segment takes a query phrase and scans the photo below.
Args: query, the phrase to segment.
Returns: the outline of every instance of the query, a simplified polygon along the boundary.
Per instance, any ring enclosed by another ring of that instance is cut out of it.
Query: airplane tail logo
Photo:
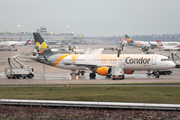
[[[46,50],[44,49],[48,48],[48,46],[46,42],[44,40],[40,35],[39,33],[33,33],[35,41],[36,49],[39,49],[39,53],[41,53],[42,55],[43,52],[47,54],[53,54],[51,50],[50,49]]]
[[[127,35],[125,35],[126,41],[129,43],[134,43],[134,41]]]
[[[129,42],[131,41],[131,37],[130,39],[128,35],[125,35],[126,41]]]
[[[37,49],[41,50],[38,52],[43,53],[45,51],[43,50],[47,48],[47,46],[46,42],[44,42],[41,44],[38,42],[35,43]]]
[[[130,42],[131,40],[131,38],[126,38],[127,42]]]

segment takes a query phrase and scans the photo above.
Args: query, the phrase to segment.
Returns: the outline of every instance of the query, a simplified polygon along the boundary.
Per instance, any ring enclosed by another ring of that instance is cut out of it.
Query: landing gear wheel
[[[15,75],[11,78],[16,79],[18,77]]]
[[[95,78],[96,76],[96,74],[94,73],[90,73],[89,76],[91,78]]]
[[[20,75],[17,75],[17,79],[20,79],[21,78]]]
[[[80,72],[82,76],[84,75],[85,71],[82,71]]]
[[[80,70],[74,75],[80,75],[81,71]]]
[[[76,73],[75,75],[80,75],[80,73]]]
[[[159,78],[159,75],[154,76],[157,78]]]
[[[153,73],[156,78],[159,78],[159,72],[158,71],[154,71]]]
[[[172,72],[167,72],[167,75],[170,75],[171,73]]]
[[[32,78],[32,74],[30,74],[29,73],[28,78]]]

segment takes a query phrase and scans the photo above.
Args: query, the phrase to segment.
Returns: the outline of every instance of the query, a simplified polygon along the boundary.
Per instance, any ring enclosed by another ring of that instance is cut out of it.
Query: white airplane
[[[8,41],[0,42],[0,47],[12,47],[19,46],[28,45],[30,43],[31,39],[26,40],[28,41],[20,41],[22,42],[16,41]]]
[[[56,49],[54,48],[50,50],[54,53],[68,53],[68,49],[60,48],[62,49]]]
[[[56,49],[55,48],[50,50],[54,53],[68,53],[71,52],[69,53],[82,54],[87,54],[90,52],[85,49],[78,49],[78,48],[74,46],[72,49],[73,50],[65,49],[66,48]]]
[[[177,42],[171,42],[173,43],[167,42],[161,42],[160,40],[156,40],[157,43],[160,50],[169,51],[180,51],[180,44]]]
[[[39,53],[37,56],[35,56],[31,57],[32,60],[48,65],[53,66],[58,68],[71,70],[74,74],[78,69],[78,73],[75,74],[79,75],[81,73],[82,75],[85,74],[80,72],[86,70],[90,70],[93,72],[89,74],[90,79],[91,78],[95,78],[96,77],[96,73],[103,76],[111,76],[111,67],[115,65],[117,60],[117,54],[55,54],[51,51],[46,43],[42,38],[39,33],[33,33],[36,47]],[[147,72],[154,71],[150,74],[152,74],[157,78],[159,78],[159,70],[171,69],[175,67],[175,63],[172,61],[168,59],[168,57],[160,55],[154,54],[122,54],[119,58],[120,63],[122,63],[124,67],[124,73],[127,74],[131,74],[136,70],[142,70],[149,71]]]
[[[141,48],[146,47],[146,48],[150,48],[155,49],[153,48],[158,48],[158,43],[156,42],[151,42],[147,41],[149,42],[141,41],[134,41],[127,35],[125,35],[126,41],[127,41],[127,45],[132,46],[133,46]]]
[[[127,41],[127,45],[131,46],[140,47],[150,47],[152,46],[148,43],[150,42],[138,41],[134,41],[127,35],[125,35],[126,41]]]
[[[162,44],[164,46],[176,46],[180,45],[180,42],[161,42],[161,40],[156,40],[157,43],[161,45]]]

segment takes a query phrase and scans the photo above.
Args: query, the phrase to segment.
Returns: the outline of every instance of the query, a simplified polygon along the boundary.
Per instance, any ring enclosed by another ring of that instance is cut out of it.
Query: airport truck
[[[120,62],[119,59],[120,61],[119,57],[121,53],[121,52],[123,49],[124,45],[120,44],[119,48],[117,48],[117,53],[118,51],[117,56],[117,60],[115,66],[112,66],[112,80],[123,80],[124,78],[124,67],[121,60]]]
[[[20,55],[15,55],[17,56],[13,56],[9,58],[8,59],[8,65],[5,69],[5,77],[9,78],[7,79],[13,78],[11,79],[16,79],[25,78],[23,79],[27,78],[31,78],[34,77],[34,70],[33,68],[26,65],[21,62],[17,59]]]
[[[122,66],[112,66],[112,80],[123,80],[124,78],[124,70]]]
[[[14,68],[6,67],[5,70],[5,75],[8,79],[12,78],[13,79],[17,79],[24,78],[24,80],[27,76],[27,78],[31,78],[34,77],[34,72],[33,68],[28,66],[27,68]]]

